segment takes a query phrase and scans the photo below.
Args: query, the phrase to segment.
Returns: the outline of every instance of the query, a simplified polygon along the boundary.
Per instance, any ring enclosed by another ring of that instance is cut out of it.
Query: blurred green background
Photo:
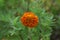
[[[39,18],[39,22],[37,26],[33,28],[29,31],[29,29],[21,23],[20,19],[21,17],[24,13],[25,12],[27,11],[28,4],[28,0],[0,0],[0,40],[50,40],[50,35],[53,33],[50,33],[54,30],[52,29],[56,30],[60,29],[60,0],[29,0],[30,2],[29,1],[30,5],[29,3],[29,9],[30,11],[35,13],[38,17]]]

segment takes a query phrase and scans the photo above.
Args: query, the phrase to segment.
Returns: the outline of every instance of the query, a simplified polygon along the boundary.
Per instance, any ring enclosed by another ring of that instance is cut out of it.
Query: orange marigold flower
[[[22,15],[21,20],[22,24],[26,26],[31,28],[36,26],[38,23],[38,17],[32,12],[25,12],[23,16]]]

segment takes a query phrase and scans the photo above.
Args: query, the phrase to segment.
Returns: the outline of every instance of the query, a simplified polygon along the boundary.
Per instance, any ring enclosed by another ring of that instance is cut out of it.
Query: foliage
[[[31,29],[30,29],[26,27],[22,24],[20,19],[21,17],[24,13],[25,12],[27,11],[28,4],[28,0],[0,0],[0,40],[26,40],[30,39],[31,40],[50,40],[50,36],[52,31],[52,26],[54,26],[54,28],[58,28],[59,28],[60,24],[60,16],[57,15],[60,13],[59,11],[60,11],[59,7],[60,8],[59,2],[60,2],[59,0],[54,0],[56,1],[50,0],[30,0],[29,8],[31,12],[35,13],[38,17],[39,18],[39,22],[37,26]],[[55,5],[58,5],[56,8]],[[57,20],[55,19],[58,18]],[[53,5],[53,6],[52,7],[52,5]],[[55,22],[55,20],[56,20],[56,21]],[[59,24],[56,24],[57,23]],[[57,27],[57,26],[58,26],[59,27]]]

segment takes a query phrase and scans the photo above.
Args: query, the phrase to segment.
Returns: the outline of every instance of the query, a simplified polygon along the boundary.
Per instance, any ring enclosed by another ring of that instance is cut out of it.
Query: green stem
[[[27,11],[29,12],[30,11],[29,8],[30,0],[28,0]]]
[[[31,40],[31,28],[28,28],[28,40]]]

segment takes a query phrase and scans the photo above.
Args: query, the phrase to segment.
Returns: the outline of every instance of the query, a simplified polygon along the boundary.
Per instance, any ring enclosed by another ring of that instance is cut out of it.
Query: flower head
[[[26,26],[31,28],[36,26],[38,23],[38,17],[32,12],[25,12],[23,16],[22,15],[21,20],[22,24]]]

